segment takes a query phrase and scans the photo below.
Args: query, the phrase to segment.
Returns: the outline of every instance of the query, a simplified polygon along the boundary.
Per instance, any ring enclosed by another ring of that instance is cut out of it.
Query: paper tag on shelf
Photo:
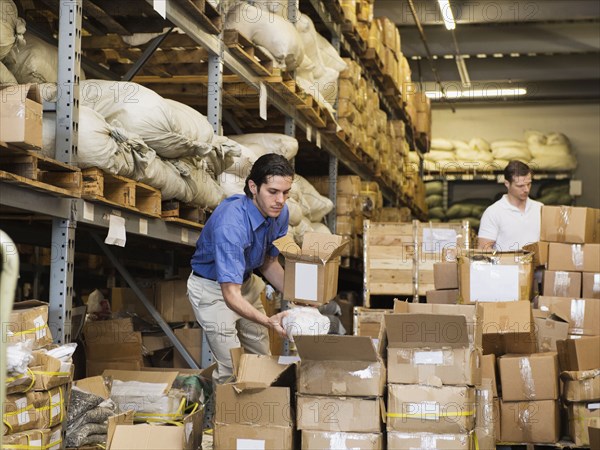
[[[181,231],[181,241],[185,243],[187,243],[189,242],[189,238],[188,229],[184,228],[182,228]]]
[[[261,82],[260,87],[259,110],[260,119],[267,120],[267,93],[266,86],[265,84]]]
[[[166,12],[167,0],[153,0],[153,9],[159,13],[163,19],[166,19]]]
[[[306,130],[306,138],[308,142],[311,142],[312,138],[312,127],[309,125],[307,125]]]
[[[140,234],[148,235],[148,223],[147,219],[140,218],[139,226],[139,230]]]
[[[109,245],[114,245],[124,247],[126,242],[125,218],[111,214],[109,220],[109,227],[108,234],[104,242]]]
[[[316,134],[316,146],[319,148],[321,148],[321,134],[322,133],[318,132]]]
[[[93,221],[94,219],[94,206],[91,202],[84,201],[83,212],[83,218],[84,220]]]

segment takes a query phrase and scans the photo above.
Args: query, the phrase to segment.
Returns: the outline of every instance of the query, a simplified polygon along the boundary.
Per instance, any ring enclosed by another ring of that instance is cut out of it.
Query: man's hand
[[[270,328],[274,330],[279,336],[283,338],[287,338],[287,333],[283,327],[282,322],[283,318],[288,314],[288,311],[283,311],[270,317],[268,323]]]

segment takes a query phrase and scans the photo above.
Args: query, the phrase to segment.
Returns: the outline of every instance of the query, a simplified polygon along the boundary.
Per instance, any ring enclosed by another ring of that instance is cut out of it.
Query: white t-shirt
[[[541,224],[541,211],[542,203],[528,198],[526,203],[525,210],[523,211],[509,203],[506,193],[502,198],[486,209],[481,219],[478,237],[495,241],[495,249],[499,251],[514,251],[519,250],[525,245],[539,241]]]

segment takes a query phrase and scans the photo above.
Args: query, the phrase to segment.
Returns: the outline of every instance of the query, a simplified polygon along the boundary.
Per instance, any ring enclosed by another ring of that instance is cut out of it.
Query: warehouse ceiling
[[[403,53],[409,58],[414,80],[419,80],[426,91],[439,90],[431,65],[435,68],[442,83],[450,95],[460,95],[461,91],[471,92],[471,96],[463,94],[462,100],[479,100],[472,96],[473,91],[483,91],[489,95],[479,99],[484,101],[527,100],[597,100],[600,96],[600,2],[596,0],[552,0],[548,1],[512,0],[450,0],[450,6],[457,26],[452,32],[445,28],[441,11],[436,0],[413,0],[414,10],[421,24],[432,59],[430,60],[411,11],[410,2],[406,0],[375,0],[375,16],[387,16],[397,24],[401,35]],[[455,57],[462,54],[472,86],[467,89],[463,88]],[[508,88],[527,90],[525,95],[504,94]],[[497,89],[506,89],[498,96]]]

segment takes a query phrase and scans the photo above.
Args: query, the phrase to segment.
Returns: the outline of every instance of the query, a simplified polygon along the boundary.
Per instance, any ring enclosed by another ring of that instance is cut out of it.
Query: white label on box
[[[57,417],[61,415],[61,394],[60,393],[53,395],[51,398],[51,417]]]
[[[519,298],[519,265],[495,265],[471,263],[470,270],[470,301],[491,302],[517,301]]]
[[[587,409],[592,410],[600,409],[600,403],[589,403],[591,404],[587,404]]]
[[[27,404],[27,399],[24,397],[18,399],[14,401],[16,409],[18,412],[17,416],[17,421],[20,426],[29,422],[29,415],[27,411],[26,412]]]
[[[139,233],[145,235],[149,234],[148,233],[148,223],[147,219],[141,218],[139,220]]]
[[[318,293],[318,265],[301,263],[297,263],[295,266],[295,295],[296,299],[301,300],[317,301]]]
[[[413,418],[417,418],[423,420],[438,420],[440,413],[440,407],[439,403],[430,401],[426,401],[419,403],[406,403],[406,412],[409,416]]]
[[[245,439],[236,439],[236,450],[265,450],[265,440]]]
[[[93,221],[94,221],[94,206],[91,202],[84,201],[83,212],[83,216],[84,220]]]
[[[47,330],[46,323],[42,316],[38,316],[33,320],[34,328],[35,326],[36,339],[39,340],[47,336]]]
[[[457,235],[456,230],[440,228],[424,228],[422,235],[422,251],[426,254],[441,254],[444,248],[456,248],[457,242]]]
[[[443,365],[443,353],[442,349],[437,351],[414,351],[413,362],[416,365],[422,364],[433,365]]]
[[[278,364],[285,365],[293,364],[300,361],[300,357],[298,356],[280,356],[278,360]]]
[[[37,448],[41,449],[42,447],[42,440],[40,439],[38,440],[29,440],[29,442],[26,448],[33,449],[37,449]]]

